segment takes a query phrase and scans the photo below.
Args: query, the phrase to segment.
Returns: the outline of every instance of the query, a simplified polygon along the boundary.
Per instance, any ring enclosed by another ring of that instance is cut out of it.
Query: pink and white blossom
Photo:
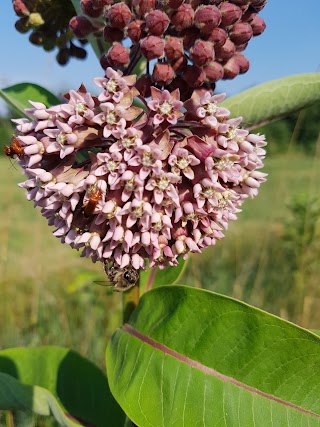
[[[257,195],[260,186],[267,176],[258,170],[263,166],[265,139],[260,135],[250,134],[248,130],[240,128],[242,118],[230,118],[230,111],[218,105],[225,96],[197,90],[183,105],[179,97],[179,90],[170,91],[151,88],[152,99],[148,102],[146,111],[134,106],[133,101],[138,92],[135,86],[135,76],[126,76],[108,67],[105,78],[95,80],[102,92],[97,99],[82,87],[77,91],[69,91],[66,103],[48,108],[41,103],[34,102],[28,112],[32,119],[16,119],[16,137],[21,143],[22,152],[17,159],[28,178],[20,186],[27,191],[27,198],[41,208],[41,213],[54,228],[54,235],[73,248],[82,251],[81,256],[91,257],[94,262],[112,263],[118,268],[131,267],[138,270],[148,265],[161,268],[177,265],[179,256],[187,257],[190,252],[198,253],[222,239],[230,221],[235,220],[245,200]]]

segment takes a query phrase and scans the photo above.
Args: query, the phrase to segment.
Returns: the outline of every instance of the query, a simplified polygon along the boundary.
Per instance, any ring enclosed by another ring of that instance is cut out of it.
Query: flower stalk
[[[139,300],[140,292],[139,280],[136,285],[127,291],[122,293],[123,297],[122,299],[123,309],[123,324],[127,323],[132,313],[138,304]]]

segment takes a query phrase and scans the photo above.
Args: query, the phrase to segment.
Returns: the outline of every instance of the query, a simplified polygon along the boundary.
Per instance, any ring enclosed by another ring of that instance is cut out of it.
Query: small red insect
[[[14,135],[11,141],[10,146],[4,146],[4,152],[7,157],[13,158],[16,156],[20,158],[22,158],[24,155],[24,150],[22,145],[18,138],[17,139]]]
[[[92,185],[88,192],[89,200],[85,203],[84,203],[82,207],[83,209],[84,215],[86,218],[91,216],[92,215],[93,215],[95,209],[98,203],[102,198],[102,190],[98,188],[97,187],[95,183],[94,185]]]

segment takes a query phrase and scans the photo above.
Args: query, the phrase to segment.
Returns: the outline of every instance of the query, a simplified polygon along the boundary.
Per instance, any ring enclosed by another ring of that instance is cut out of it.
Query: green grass
[[[120,322],[121,296],[93,284],[93,280],[103,278],[102,266],[91,263],[53,237],[45,220],[31,202],[26,201],[24,191],[15,185],[25,179],[15,163],[0,157],[0,187],[1,207],[0,230],[0,348],[52,344],[71,346],[103,367],[105,346],[110,334]],[[292,197],[301,193],[317,194],[320,180],[320,161],[302,155],[292,154],[266,160],[265,171],[269,174],[268,181],[262,187],[258,197],[246,203],[238,221],[231,224],[225,238],[214,247],[207,250],[202,254],[191,258],[181,283],[206,288],[242,299],[252,304],[314,329],[320,329],[320,294],[317,286],[319,247],[306,248],[307,259],[293,260],[285,240],[286,222],[290,212],[287,206]]]

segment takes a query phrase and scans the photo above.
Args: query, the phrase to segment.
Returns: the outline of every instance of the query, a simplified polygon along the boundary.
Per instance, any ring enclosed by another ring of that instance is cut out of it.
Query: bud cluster
[[[147,61],[157,61],[145,92],[150,95],[150,85],[171,90],[179,87],[182,100],[189,98],[193,89],[203,85],[212,91],[219,79],[231,79],[247,71],[249,67],[249,60],[242,54],[251,38],[262,33],[265,28],[265,23],[258,13],[265,6],[266,0],[235,0],[225,1],[219,0],[200,2],[196,0],[132,0],[132,2],[117,2],[106,0],[97,5],[95,0],[81,0],[82,8],[85,15],[77,16],[71,19],[70,28],[79,39],[88,35],[88,31],[95,32],[96,28],[93,24],[99,16],[104,21],[101,28],[106,42],[111,43],[111,48],[101,57],[101,64],[105,70],[108,66],[115,68],[128,69],[130,73],[142,55]],[[131,42],[131,48],[126,47],[121,43],[128,38]],[[143,86],[148,83],[144,76]]]
[[[256,195],[260,184],[265,181],[265,174],[256,170],[263,166],[265,140],[263,136],[252,134],[240,127],[241,118],[230,118],[230,112],[219,105],[225,95],[212,95],[210,91],[198,90],[185,102],[180,101],[179,88],[171,92],[151,86],[151,101],[145,101],[136,88],[136,77],[108,68],[104,78],[96,78],[95,83],[103,90],[96,99],[84,87],[66,94],[66,103],[49,108],[40,103],[31,102],[32,108],[25,111],[31,119],[16,119],[16,134],[6,152],[9,157],[17,157],[28,179],[19,185],[27,190],[27,198],[41,209],[42,214],[55,229],[53,234],[94,261],[100,261],[107,265],[111,259],[116,269],[142,269],[147,259],[150,266],[164,267],[177,264],[178,256],[186,257],[190,251],[198,253],[223,237],[229,221],[235,219],[245,199]],[[146,105],[143,109],[133,105],[135,96]]]
[[[13,8],[19,18],[16,22],[15,26],[17,30],[22,33],[26,33],[30,32],[29,38],[30,42],[38,46],[42,46],[44,50],[49,51],[58,48],[56,59],[60,65],[65,65],[71,57],[82,59],[86,58],[86,51],[83,47],[87,40],[77,41],[69,27],[69,22],[75,12],[71,1],[59,0],[52,1],[50,0],[13,0]],[[90,33],[92,30],[92,25],[90,24]]]

